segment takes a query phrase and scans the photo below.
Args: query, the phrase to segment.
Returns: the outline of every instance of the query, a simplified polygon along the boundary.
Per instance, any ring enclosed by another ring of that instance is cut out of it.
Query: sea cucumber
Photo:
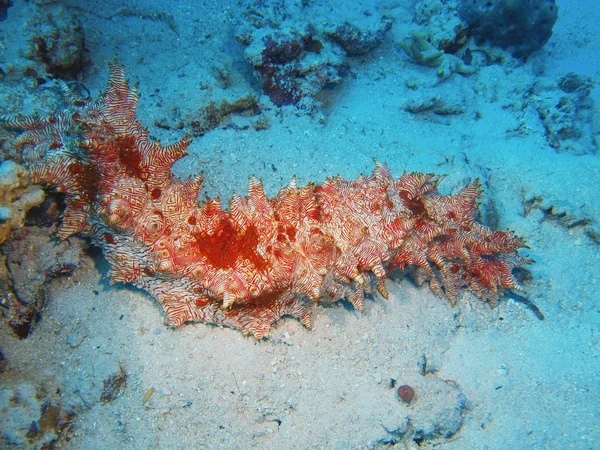
[[[393,269],[416,268],[427,275],[431,288],[455,302],[460,289],[466,288],[493,305],[505,289],[519,289],[511,270],[528,262],[518,253],[524,240],[507,231],[494,231],[474,221],[480,188],[476,181],[454,195],[441,195],[437,189],[438,178],[432,174],[406,173],[395,180],[385,166],[377,164],[372,174],[348,181],[335,176],[318,185],[297,186],[294,180],[271,199],[266,196],[259,179],[250,179],[247,197],[234,196],[227,212],[216,198],[198,202],[202,186],[202,177],[181,180],[173,177],[170,166],[184,155],[190,142],[187,138],[166,147],[152,140],[135,115],[139,95],[126,81],[123,65],[113,62],[107,90],[95,101],[78,97],[64,87],[67,109],[47,117],[1,117],[4,126],[22,130],[13,145],[25,154],[33,182],[49,185],[65,195],[66,206],[58,236],[65,239],[77,232],[90,237],[102,250],[111,267],[109,274],[112,282],[132,283],[153,295],[163,305],[169,324],[177,326],[189,321],[219,324],[239,329],[260,338],[268,334],[273,323],[285,315],[297,317],[309,328],[314,303],[347,299],[362,311],[364,295],[378,290],[386,297],[384,280]]]

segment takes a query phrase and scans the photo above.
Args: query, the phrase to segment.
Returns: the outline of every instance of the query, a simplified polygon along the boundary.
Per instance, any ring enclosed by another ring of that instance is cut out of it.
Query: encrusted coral
[[[33,207],[41,204],[45,196],[43,189],[39,186],[29,185],[29,173],[25,168],[10,160],[0,163],[0,243],[4,242],[8,237],[11,231],[22,226],[24,222],[26,213]]]
[[[87,235],[104,250],[112,281],[131,283],[151,293],[164,307],[170,325],[196,321],[232,326],[260,338],[268,333],[272,324],[285,315],[295,316],[310,327],[313,307],[317,301],[333,302],[347,297],[357,309],[362,309],[365,294],[377,290],[386,296],[384,281],[392,270],[416,267],[428,276],[430,287],[455,302],[460,289],[468,288],[477,296],[494,304],[505,289],[519,287],[511,271],[528,261],[517,254],[524,241],[507,231],[493,231],[474,221],[480,189],[477,181],[455,195],[441,195],[437,189],[438,179],[432,174],[406,174],[395,180],[384,166],[378,165],[370,176],[360,176],[354,182],[332,177],[320,185],[297,186],[294,180],[273,199],[266,197],[260,180],[251,179],[247,197],[234,196],[226,211],[218,199],[197,203],[203,185],[200,177],[184,180],[174,179],[169,168],[186,153],[188,138],[167,146],[152,141],[135,116],[138,94],[127,85],[122,65],[112,64],[108,88],[97,101],[73,100],[70,109],[44,119],[16,118],[8,123],[25,130],[19,139],[22,148],[38,158],[29,165],[34,181],[47,183],[66,195],[66,208],[59,236],[65,238],[79,232]]]

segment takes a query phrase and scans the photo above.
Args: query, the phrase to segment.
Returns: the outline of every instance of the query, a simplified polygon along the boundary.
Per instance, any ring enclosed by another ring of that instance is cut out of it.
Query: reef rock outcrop
[[[527,1],[513,0],[461,0],[459,7],[460,16],[468,26],[468,35],[473,36],[478,40],[489,41],[493,45],[497,45],[512,53],[515,57],[526,59],[536,50],[540,48],[548,41],[552,34],[552,28],[558,17],[558,7],[554,0],[531,0]]]

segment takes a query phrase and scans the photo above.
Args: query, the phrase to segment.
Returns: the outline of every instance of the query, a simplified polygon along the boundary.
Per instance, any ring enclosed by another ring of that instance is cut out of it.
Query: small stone
[[[402,385],[397,390],[399,398],[403,401],[408,404],[410,404],[414,397],[414,391],[410,386],[406,385]]]
[[[509,370],[507,366],[505,364],[501,364],[498,369],[497,372],[499,375],[506,376],[509,374]]]

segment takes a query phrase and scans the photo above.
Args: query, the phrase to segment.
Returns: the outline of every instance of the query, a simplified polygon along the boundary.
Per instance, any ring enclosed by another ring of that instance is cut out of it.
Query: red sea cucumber
[[[386,167],[378,164],[372,174],[349,182],[335,176],[320,185],[297,186],[294,180],[273,199],[266,197],[260,180],[251,179],[247,197],[235,196],[225,212],[218,199],[197,202],[203,184],[200,177],[183,180],[172,178],[171,165],[184,156],[190,141],[186,138],[167,147],[151,140],[135,115],[139,94],[127,84],[122,66],[114,62],[107,90],[95,101],[82,99],[65,90],[68,109],[46,118],[3,117],[3,125],[24,130],[14,143],[31,160],[29,166],[34,183],[43,182],[65,194],[66,206],[58,236],[65,239],[78,232],[88,236],[102,249],[111,267],[109,275],[113,282],[131,283],[151,293],[164,306],[168,323],[176,326],[191,320],[238,328],[260,339],[268,333],[272,324],[285,315],[295,316],[310,327],[313,305],[318,301],[334,302],[345,297],[361,311],[364,295],[377,289],[386,296],[383,281],[392,269],[417,268],[428,276],[431,288],[454,302],[460,289],[467,288],[479,297],[494,304],[505,288],[519,288],[511,270],[528,261],[517,253],[524,244],[522,239],[506,231],[494,231],[474,221],[480,188],[476,181],[455,195],[441,195],[437,189],[438,178],[431,174],[411,173],[394,179]]]

